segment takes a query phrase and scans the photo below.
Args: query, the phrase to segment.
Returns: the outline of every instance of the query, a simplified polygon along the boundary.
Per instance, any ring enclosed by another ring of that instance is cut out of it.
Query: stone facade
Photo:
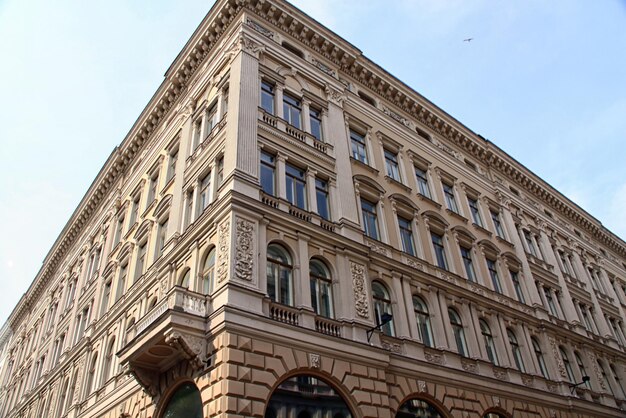
[[[421,400],[445,417],[620,417],[626,408],[626,335],[626,243],[493,144],[481,138],[364,57],[359,50],[282,0],[218,0],[168,71],[165,80],[118,149],[110,157],[52,249],[42,269],[0,332],[0,415],[8,417],[162,417],[183,384],[193,383],[205,417],[266,417],[272,397],[291,378],[309,377],[322,381],[342,399],[353,417],[395,417],[410,400]]]

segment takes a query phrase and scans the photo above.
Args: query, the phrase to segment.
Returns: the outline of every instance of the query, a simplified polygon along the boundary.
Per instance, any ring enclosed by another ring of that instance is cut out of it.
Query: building
[[[492,143],[480,137],[363,56],[359,50],[283,0],[218,0],[167,72],[163,82],[127,136],[105,164],[48,255],[42,269],[0,332],[0,415],[4,417],[333,417],[622,417],[626,408],[626,335],[626,243]]]

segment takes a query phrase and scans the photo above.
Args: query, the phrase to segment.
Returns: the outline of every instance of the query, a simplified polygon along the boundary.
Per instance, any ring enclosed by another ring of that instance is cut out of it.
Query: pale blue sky
[[[298,0],[293,3],[362,50],[364,54],[479,134],[485,136],[593,215],[617,235],[626,237],[626,61],[626,2],[622,0],[519,0],[401,0],[391,1],[341,0]],[[120,143],[160,83],[165,71],[213,3],[209,1],[115,0],[86,1],[0,0],[0,232],[0,324],[4,322],[39,270],[45,256],[113,148]]]

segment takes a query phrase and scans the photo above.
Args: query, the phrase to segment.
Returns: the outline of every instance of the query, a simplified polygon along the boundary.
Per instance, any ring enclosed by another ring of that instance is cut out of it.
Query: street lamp
[[[380,323],[378,323],[378,317],[376,318],[377,320],[377,324],[376,326],[372,328],[367,330],[367,341],[370,342],[371,337],[373,333],[375,330],[380,328],[388,323],[393,319],[393,315],[389,313],[383,313],[380,318]]]
[[[570,384],[569,386],[571,390],[571,394],[573,394],[575,388],[590,381],[590,377],[586,375],[584,376],[582,376],[582,382],[581,382],[574,384]]]

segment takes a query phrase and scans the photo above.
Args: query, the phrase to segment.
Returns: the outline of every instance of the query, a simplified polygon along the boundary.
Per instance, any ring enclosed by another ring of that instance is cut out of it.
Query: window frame
[[[363,230],[365,235],[371,239],[380,240],[380,227],[378,223],[378,202],[375,203],[362,196],[360,197],[361,209],[361,213],[363,224]],[[364,203],[372,209],[367,211],[364,207]]]
[[[359,131],[351,127],[349,130],[349,135],[351,143],[351,152],[350,154],[353,159],[369,166],[369,159],[367,147],[367,133],[363,134]]]

